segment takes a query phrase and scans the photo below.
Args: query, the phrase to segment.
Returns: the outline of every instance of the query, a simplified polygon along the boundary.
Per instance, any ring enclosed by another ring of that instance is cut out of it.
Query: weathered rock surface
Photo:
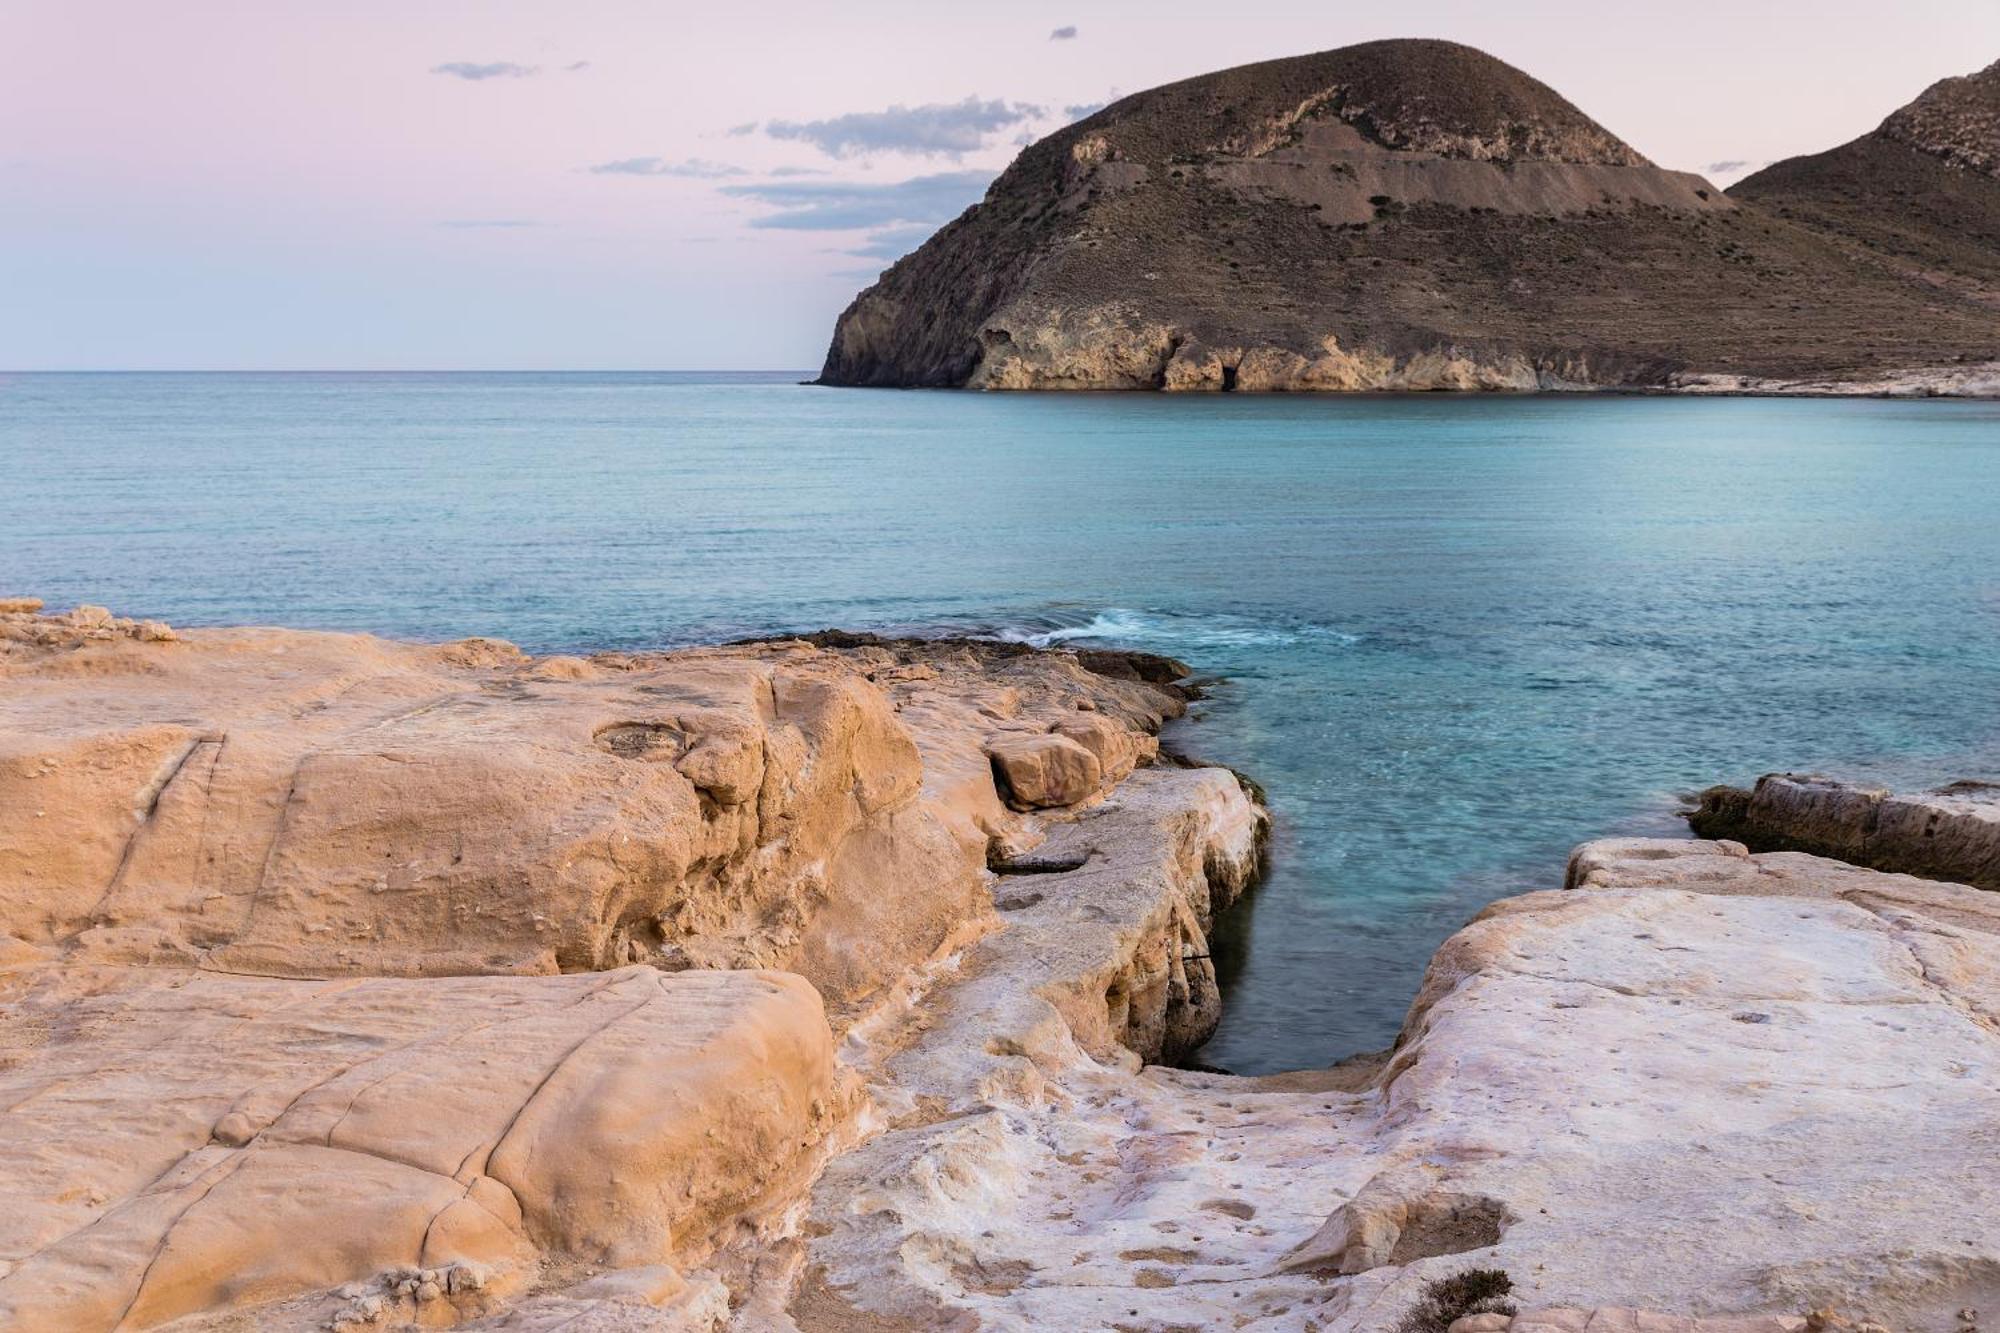
[[[2000,276],[2000,195],[1983,165],[2000,156],[1985,74],[1947,83],[1892,118],[1881,133],[1897,162],[1810,190],[1772,188],[1787,163],[1726,194],[1697,176],[1659,169],[1540,82],[1476,50],[1441,41],[1385,41],[1228,70],[1137,93],[1028,147],[978,204],[860,294],[839,320],[820,380],[829,384],[1220,391],[1517,390],[1728,383],[1740,393],[1780,384],[1825,384],[1827,393],[1922,379],[1933,393],[1988,393],[1992,378],[1952,372],[2000,358],[2000,319],[1991,280]],[[1853,216],[1900,239],[1860,238]]]
[[[1510,1273],[1527,1328],[1798,1330],[1806,1312],[1828,1307],[1904,1330],[1957,1329],[1956,1311],[2000,1299],[2000,1182],[1983,1164],[2000,1128],[2000,902],[1981,892],[1788,853],[1754,857],[1735,844],[1639,840],[1587,845],[1572,862],[1571,888],[1501,901],[1439,951],[1399,1045],[1381,1068],[1252,1079],[1150,1068],[1135,1076],[1066,1050],[1075,1020],[974,1053],[950,987],[984,1007],[993,984],[979,968],[925,997],[937,1024],[882,1064],[891,1074],[927,1057],[926,1089],[889,1131],[833,1163],[814,1200],[813,1299],[915,1326],[1391,1329],[1433,1279],[1479,1265]]]
[[[0,804],[15,820],[0,844],[0,933],[98,962],[157,962],[291,976],[549,973],[626,965],[786,968],[807,976],[835,1006],[860,1000],[932,952],[983,907],[985,846],[1017,823],[996,794],[985,748],[1058,746],[1075,761],[1032,792],[1037,807],[1087,800],[1154,752],[1150,735],[1180,696],[1142,681],[1115,682],[1058,659],[995,655],[990,679],[972,649],[943,649],[955,679],[876,646],[849,656],[799,643],[680,653],[534,661],[496,640],[430,647],[352,636],[265,630],[203,631],[176,642],[77,621],[70,617],[0,617]],[[877,667],[894,677],[894,700],[867,677]],[[911,735],[927,725],[935,733],[927,762]]]
[[[1704,837],[1733,839],[1760,851],[1804,851],[1853,863],[2000,890],[2000,784],[1972,781],[1954,783],[1929,793],[1902,795],[1812,775],[1772,774],[1760,778],[1750,790],[1719,785],[1702,793],[1698,808],[1688,816],[1693,829]]]
[[[830,1117],[834,1051],[818,998],[801,978],[775,973],[695,972],[666,976],[644,966],[573,977],[283,981],[163,969],[74,967],[49,962],[0,973],[0,1106],[0,1327],[84,1330],[152,1326],[189,1314],[331,1288],[407,1267],[414,1304],[471,1316],[530,1282],[544,1260],[632,1266],[695,1258],[794,1194]]]
[[[149,632],[104,613],[55,617],[0,611],[0,1324],[29,1327],[645,1329],[1222,1328],[1389,1330],[1437,1279],[1478,1265],[1508,1272],[1520,1310],[1493,1328],[1793,1333],[1811,1310],[1927,1333],[2000,1299],[2000,900],[1980,889],[1725,841],[1617,840],[1578,849],[1563,888],[1498,902],[1440,948],[1395,1049],[1331,1069],[1252,1079],[1160,1065],[1196,1051],[1220,1011],[1208,932],[1256,873],[1267,818],[1233,773],[1153,762],[1181,668],[1155,659],[839,636],[673,653],[531,660],[488,640],[435,648],[285,631]]]
[[[856,1133],[854,1077],[836,1069],[835,1035],[903,996],[923,965],[998,928],[988,861],[1026,860],[1158,753],[1155,732],[1184,705],[1177,664],[1134,656],[1046,654],[998,644],[789,641],[667,654],[531,659],[497,640],[434,646],[280,630],[175,631],[89,607],[52,617],[27,598],[0,612],[0,1304],[6,1327],[229,1327],[251,1310],[259,1328],[457,1325],[518,1329],[713,1328],[729,1318],[733,1287],[783,1318],[756,1253],[787,1227],[826,1151]],[[1047,968],[1105,1058],[1193,1048],[1218,1011],[1202,930],[1253,871],[1263,818],[1225,770],[1173,769],[1141,859],[1146,885],[1060,943],[1090,971]],[[994,753],[1061,753],[1027,815],[996,780]]]

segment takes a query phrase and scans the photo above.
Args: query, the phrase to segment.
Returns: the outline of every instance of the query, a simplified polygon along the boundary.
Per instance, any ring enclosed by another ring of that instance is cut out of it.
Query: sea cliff
[[[8,1327],[669,1329],[1398,1328],[1469,1269],[1500,1271],[1512,1288],[1459,1330],[1943,1328],[2000,1297],[2000,1186],[1985,1165],[2000,1125],[2000,905],[1980,889],[1723,840],[1594,842],[1541,890],[1498,902],[1441,947],[1393,1048],[1327,1069],[1248,1079],[1193,1066],[1222,1006],[1207,943],[1216,919],[1258,876],[1269,818],[1246,780],[1162,750],[1160,733],[1187,704],[1186,667],[1156,656],[836,634],[670,652],[534,657],[492,638],[437,645],[278,629],[178,630],[88,607],[50,616],[25,601],[0,605],[0,1319]]]

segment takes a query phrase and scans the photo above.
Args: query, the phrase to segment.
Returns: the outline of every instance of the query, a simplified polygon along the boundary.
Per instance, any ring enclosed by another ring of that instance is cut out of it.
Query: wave
[[[1317,642],[1344,646],[1359,643],[1363,636],[1322,624],[1301,621],[1267,622],[1244,616],[1220,614],[1210,615],[1111,608],[1089,614],[1087,619],[1055,612],[986,631],[980,636],[1044,648],[1075,642],[1133,646],[1162,646],[1208,649],[1286,646]]]

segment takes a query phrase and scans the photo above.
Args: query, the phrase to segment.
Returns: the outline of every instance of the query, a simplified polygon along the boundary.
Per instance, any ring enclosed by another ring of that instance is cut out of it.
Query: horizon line
[[[260,374],[623,374],[783,374],[816,375],[817,371],[796,367],[731,367],[727,368],[625,367],[566,368],[550,367],[506,368],[455,367],[422,368],[310,367],[274,368],[160,368],[45,367],[41,368],[0,368],[0,376],[48,374],[82,375],[93,374],[117,375],[128,374],[226,374],[237,375]]]

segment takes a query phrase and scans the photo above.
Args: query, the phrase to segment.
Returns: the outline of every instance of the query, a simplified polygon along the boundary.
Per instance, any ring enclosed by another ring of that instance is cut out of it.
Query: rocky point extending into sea
[[[2000,901],[1913,854],[1945,829],[1968,866],[1991,866],[1991,794],[1969,786],[1911,803],[1819,786],[1710,794],[1703,817],[1731,821],[1728,838],[1594,842],[1445,941],[1393,1048],[1332,1067],[1250,1079],[1189,1067],[1222,1006],[1207,943],[1214,921],[1257,877],[1269,820],[1249,781],[1161,749],[1160,730],[1186,707],[1186,667],[1142,654],[834,634],[668,652],[534,657],[492,638],[431,645],[285,629],[183,629],[17,600],[0,610],[0,1326],[27,1329],[1069,1329],[1960,1330],[2000,1314]],[[1843,849],[1870,867],[1744,842]]]

